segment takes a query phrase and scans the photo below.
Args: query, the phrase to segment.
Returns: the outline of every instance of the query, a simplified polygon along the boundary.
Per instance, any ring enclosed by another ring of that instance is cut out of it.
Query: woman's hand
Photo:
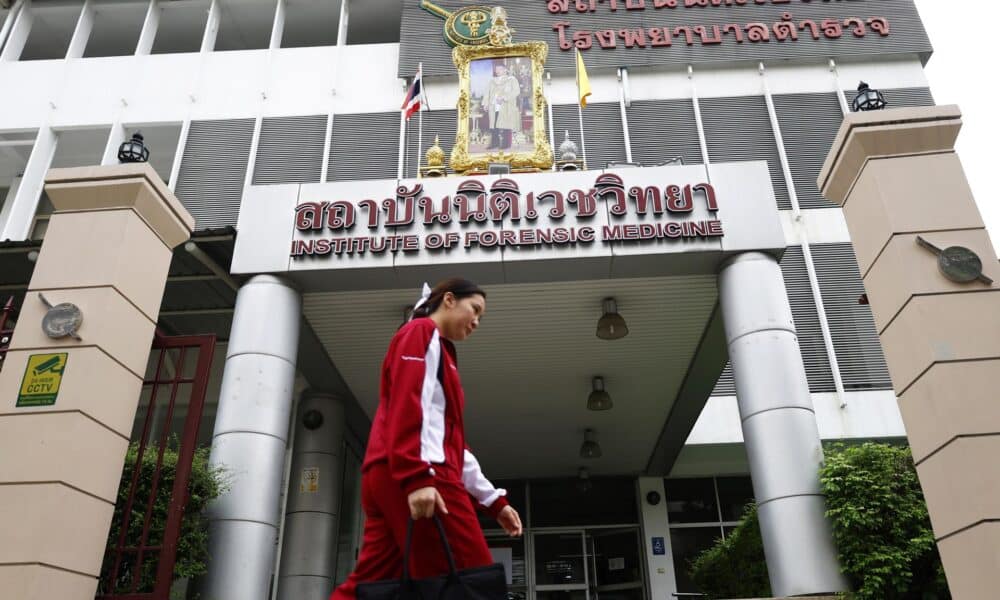
[[[523,530],[521,521],[518,513],[512,506],[508,505],[502,509],[497,518],[497,522],[501,525],[508,535],[512,537],[518,537],[522,535]]]
[[[434,487],[429,486],[415,490],[408,495],[407,500],[412,519],[431,518],[434,514],[436,509],[440,509],[442,514],[449,514],[442,496]]]

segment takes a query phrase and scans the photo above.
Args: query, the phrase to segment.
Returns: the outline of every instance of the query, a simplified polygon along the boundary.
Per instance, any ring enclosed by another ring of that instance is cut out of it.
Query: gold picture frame
[[[452,56],[459,75],[459,98],[457,104],[457,124],[455,140],[451,153],[450,168],[458,174],[487,173],[489,163],[509,163],[512,172],[528,172],[551,169],[553,162],[553,153],[547,133],[547,105],[543,90],[543,72],[548,53],[548,43],[534,41],[500,45],[458,46],[453,49]],[[496,93],[488,79],[500,80],[511,75],[500,67],[518,67],[522,72],[530,60],[531,95],[523,94],[523,85],[517,85],[516,101],[504,97],[504,93]],[[508,106],[511,101],[518,102],[518,118],[512,122]],[[491,106],[495,112],[491,117],[486,106],[488,97],[496,101]],[[523,125],[528,122],[530,105],[530,133]],[[489,87],[491,91],[482,92],[483,83]],[[502,124],[512,125],[504,128],[495,126]],[[489,75],[484,78],[484,71],[487,67]]]

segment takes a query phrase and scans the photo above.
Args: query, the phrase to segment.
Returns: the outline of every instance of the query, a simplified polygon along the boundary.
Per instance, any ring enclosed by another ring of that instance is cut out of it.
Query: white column
[[[665,496],[664,481],[662,477],[639,477],[638,482],[638,498],[641,508],[642,543],[643,543],[649,581],[649,598],[667,600],[674,598],[676,590],[676,579],[672,557],[668,516],[665,504]],[[654,538],[662,542],[662,554],[657,554],[653,546]],[[650,494],[655,494],[659,501],[653,505],[649,500]]]
[[[213,435],[210,466],[224,468],[229,478],[229,490],[212,504],[209,510],[209,539],[210,567],[202,589],[203,597],[219,600],[266,599],[274,565],[276,538],[278,530],[280,490],[294,385],[301,310],[301,295],[285,281],[274,276],[257,275],[241,288],[237,297]]]
[[[41,127],[38,132],[33,149],[26,165],[21,183],[12,201],[8,200],[0,214],[0,240],[24,241],[28,238],[33,220],[36,213],[44,182],[45,175],[51,165],[57,145],[57,134],[49,127]]]
[[[282,41],[285,25],[286,10],[287,10],[286,0],[277,0],[271,35],[269,49],[280,49]]]
[[[747,252],[725,262],[719,277],[720,300],[734,376],[746,451],[748,456],[772,591],[777,596],[815,595],[846,590],[847,586],[841,574],[820,488],[818,470],[823,460],[823,452],[791,312],[780,268],[775,257],[759,252]]]
[[[210,5],[202,42],[200,51],[201,53],[214,51],[221,19],[219,0],[212,0]]]
[[[114,165],[119,164],[117,155],[119,147],[126,139],[127,133],[125,127],[120,123],[115,123],[111,128],[107,144],[100,165]]]
[[[341,0],[341,8],[338,26],[338,32],[337,45],[342,46],[347,45],[349,14],[349,0]]]
[[[302,397],[294,425],[294,445],[285,516],[281,562],[278,585],[278,600],[327,600],[334,587],[338,528],[340,513],[341,489],[344,464],[344,407],[339,399],[329,394],[307,392]]]
[[[19,60],[25,46],[33,24],[33,18],[32,5],[30,0],[25,0],[17,14],[7,36],[6,42],[0,55],[0,61],[15,61]]]
[[[326,182],[329,174],[328,172],[330,155],[332,144],[332,135],[334,116],[332,113],[328,115],[324,144],[321,168],[320,182]]]
[[[135,53],[137,55],[149,55],[152,50],[158,30],[162,9],[158,0],[150,0],[149,5]]]
[[[24,0],[17,0],[8,12],[0,29],[0,49],[2,49],[7,38],[10,33],[17,18],[19,12],[23,4]]]
[[[707,167],[710,163],[710,157],[707,144],[707,139],[704,130],[696,83],[694,79],[693,66],[687,65],[688,76],[691,83],[692,104],[703,162],[706,167],[706,175],[708,171]]]
[[[621,121],[623,128],[625,151],[626,149],[626,162],[633,163],[632,155],[630,134],[626,108],[626,101],[628,93],[626,89],[627,83],[627,68],[622,67],[618,69],[619,96],[619,101]]]
[[[95,17],[95,11],[92,0],[86,0],[84,4],[79,17],[66,54],[66,59],[72,59],[84,57],[83,56],[93,28]]]
[[[191,123],[191,119],[186,119],[182,125],[177,147],[171,168],[168,186],[173,192],[176,189],[185,149],[190,130]]]

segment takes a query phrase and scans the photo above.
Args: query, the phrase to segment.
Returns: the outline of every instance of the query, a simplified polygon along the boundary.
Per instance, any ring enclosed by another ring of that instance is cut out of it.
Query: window
[[[269,49],[276,10],[277,0],[220,0],[220,24],[215,46],[215,51],[234,50]]]
[[[635,480],[631,478],[608,477],[590,479],[591,485],[585,492],[580,489],[580,479],[573,478],[532,481],[530,485],[531,527],[583,526],[638,523],[639,519],[635,491]]]
[[[746,505],[754,501],[751,478],[744,476],[668,479],[664,481],[672,551],[678,593],[694,593],[699,591],[689,577],[688,568],[691,561],[734,529],[740,522]]]
[[[141,33],[148,7],[148,2],[112,2],[105,0],[94,5],[93,25],[83,57],[125,56],[134,54]]]
[[[47,5],[33,4],[29,7],[31,18],[31,28],[19,60],[34,60],[63,59],[66,55],[77,23],[81,12],[82,3],[67,5]],[[20,18],[24,17],[23,12]]]
[[[281,48],[289,48],[331,46],[336,45],[338,37],[341,6],[341,0],[325,0],[321,2],[306,2],[291,0],[286,3],[284,27],[281,44]],[[349,26],[354,23],[349,20]]]
[[[349,14],[347,44],[399,43],[400,39],[400,32],[403,6],[403,2],[388,0],[352,0],[348,6]],[[436,42],[440,40],[439,32]]]
[[[183,2],[160,2],[160,19],[151,53],[156,54],[195,52],[200,51],[210,5],[210,0],[187,0]]]
[[[22,175],[25,169],[33,147],[36,135],[35,131],[20,133],[0,133],[0,215],[7,202],[12,202],[20,183]]]

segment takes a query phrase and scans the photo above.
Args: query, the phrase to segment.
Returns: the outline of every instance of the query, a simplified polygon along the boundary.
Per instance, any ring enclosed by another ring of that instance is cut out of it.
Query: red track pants
[[[366,516],[361,550],[353,573],[333,593],[330,600],[354,600],[357,583],[401,578],[406,531],[410,513],[406,497],[398,483],[391,478],[387,464],[375,464],[362,475],[362,507]],[[460,481],[450,482],[438,481],[437,490],[442,495],[448,511],[447,516],[439,512],[458,570],[492,564],[493,560],[478,522],[471,498]],[[413,578],[425,578],[446,573],[449,568],[439,533],[431,519],[421,519],[414,523],[410,567],[410,573]]]

